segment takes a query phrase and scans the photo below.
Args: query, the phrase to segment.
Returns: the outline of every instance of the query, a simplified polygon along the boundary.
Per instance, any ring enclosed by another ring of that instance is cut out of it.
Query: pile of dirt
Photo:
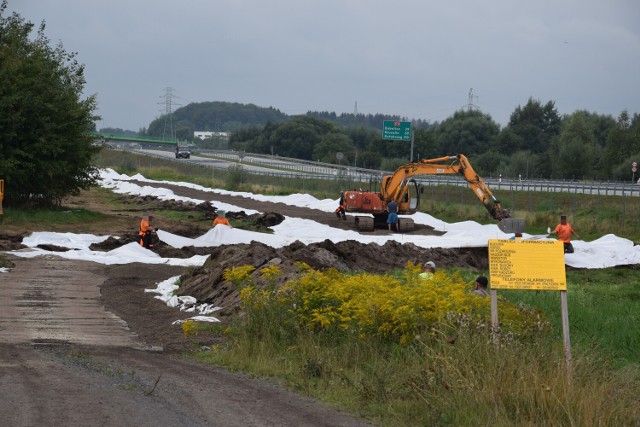
[[[0,232],[0,251],[8,251],[17,250],[25,247],[21,242],[25,236],[30,233],[12,233]]]
[[[0,253],[0,268],[13,268],[15,265],[12,261],[8,259],[5,255]]]
[[[133,204],[151,206],[156,209],[176,211],[184,211],[215,212],[216,207],[207,201],[198,204],[189,201],[175,200],[162,200],[154,196],[149,195],[143,196],[130,196],[124,195],[123,198],[128,199],[132,199]],[[135,210],[140,210],[140,208],[135,208]]]
[[[403,267],[410,261],[417,264],[421,264],[428,260],[434,261],[438,267],[463,267],[478,271],[488,269],[488,248],[445,249],[441,248],[424,249],[412,244],[401,244],[391,240],[381,246],[375,243],[364,244],[353,240],[336,243],[329,240],[308,245],[298,242],[276,249],[255,241],[248,244],[227,245],[215,248],[209,248],[210,257],[202,267],[193,270],[181,277],[180,294],[194,297],[201,303],[207,303],[222,307],[221,316],[230,315],[238,311],[239,295],[236,285],[223,277],[224,271],[228,268],[248,265],[256,268],[250,277],[257,286],[265,287],[274,285],[261,278],[261,269],[274,263],[283,271],[276,281],[278,286],[295,277],[299,271],[298,262],[304,262],[314,269],[321,270],[332,268],[345,272],[373,272],[382,273]]]
[[[204,218],[208,221],[213,221],[218,215],[218,208],[210,202],[206,201],[198,204],[192,202],[179,200],[161,200],[154,196],[146,195],[148,196],[122,196],[133,204],[146,206],[149,209],[189,212],[200,212],[204,213]],[[250,223],[260,227],[269,227],[277,225],[284,221],[285,217],[279,213],[275,212],[266,212],[249,215],[243,210],[235,212],[226,212],[226,217],[231,220],[235,220]],[[141,208],[136,208],[131,211],[139,211]]]
[[[124,245],[138,240],[133,234],[131,235],[127,235],[120,237],[116,237],[110,236],[105,240],[98,243],[94,243],[89,246],[89,249],[95,251],[110,251]]]

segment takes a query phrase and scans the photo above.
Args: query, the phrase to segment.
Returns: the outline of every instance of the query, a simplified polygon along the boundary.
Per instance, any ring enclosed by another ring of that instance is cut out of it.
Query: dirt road
[[[152,287],[156,282],[181,273],[181,267],[136,265],[108,266],[47,256],[33,259],[10,257],[16,266],[9,272],[0,274],[0,423],[4,426],[76,425],[127,426],[317,426],[355,426],[367,424],[357,419],[334,411],[312,400],[294,394],[268,381],[252,379],[214,367],[197,364],[180,358],[180,352],[204,344],[185,337],[171,321],[188,316],[166,306],[143,289]]]

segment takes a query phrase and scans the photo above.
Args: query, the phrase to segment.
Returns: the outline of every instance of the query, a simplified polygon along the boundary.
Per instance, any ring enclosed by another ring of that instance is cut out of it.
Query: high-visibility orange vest
[[[227,218],[221,218],[217,217],[213,222],[213,226],[215,226],[219,224],[227,225],[229,226],[230,224]]]
[[[145,234],[150,226],[150,224],[148,220],[142,219],[140,223],[140,230],[139,235],[141,236]]]
[[[570,241],[571,234],[573,230],[571,225],[569,223],[565,224],[558,224],[555,230],[558,234],[558,240],[559,240],[565,243],[569,243]]]

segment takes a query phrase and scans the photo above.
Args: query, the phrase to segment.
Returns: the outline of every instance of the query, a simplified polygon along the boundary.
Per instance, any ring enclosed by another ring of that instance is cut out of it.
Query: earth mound
[[[455,267],[468,268],[478,271],[488,269],[488,248],[478,248],[447,249],[439,248],[424,249],[412,244],[402,244],[391,240],[382,246],[375,243],[364,244],[353,240],[336,243],[326,240],[322,242],[306,245],[298,241],[284,247],[276,249],[255,241],[248,244],[227,245],[209,249],[210,257],[203,266],[195,269],[181,277],[180,295],[187,295],[196,298],[199,303],[207,303],[222,307],[221,316],[230,315],[238,310],[239,294],[237,287],[229,280],[224,279],[224,271],[229,268],[249,265],[256,268],[250,276],[256,285],[264,288],[274,285],[261,278],[261,269],[274,263],[283,271],[276,281],[276,287],[295,277],[299,270],[297,263],[304,262],[312,268],[320,270],[332,268],[342,271],[383,273],[390,270],[402,268],[410,261],[416,264],[421,264],[428,260],[434,261],[438,267]]]

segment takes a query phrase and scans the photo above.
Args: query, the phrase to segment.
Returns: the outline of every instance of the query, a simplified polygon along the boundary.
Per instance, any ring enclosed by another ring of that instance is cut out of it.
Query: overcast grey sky
[[[476,96],[473,103],[503,126],[517,105],[524,105],[530,96],[545,103],[552,99],[561,115],[583,109],[616,117],[621,111],[640,112],[640,2],[636,0],[398,0],[394,1],[358,0],[9,0],[9,11],[15,11],[34,24],[46,21],[46,35],[54,42],[61,41],[67,51],[78,52],[78,61],[86,65],[86,94],[97,94],[101,120],[97,126],[138,130],[163,113],[165,88],[173,88],[174,109],[191,102],[224,101],[271,106],[291,115],[315,111],[353,112],[357,101],[357,112],[395,114],[409,118],[442,121],[467,104],[470,87]]]

